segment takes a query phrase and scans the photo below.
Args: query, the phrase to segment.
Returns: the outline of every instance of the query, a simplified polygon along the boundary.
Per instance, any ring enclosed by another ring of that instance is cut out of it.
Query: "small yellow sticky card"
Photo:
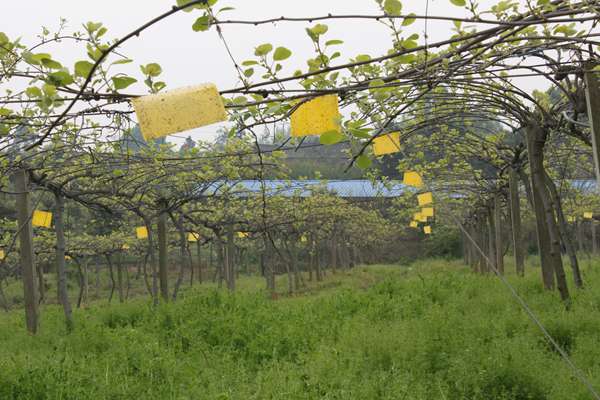
[[[142,134],[145,140],[160,138],[172,134],[227,120],[227,115],[222,98],[214,84],[204,84],[195,86],[180,88],[162,93],[139,97],[132,100]]]
[[[237,232],[237,236],[240,238],[246,238],[250,235],[248,233],[244,232]]]
[[[584,218],[587,219],[593,219],[593,212],[585,212],[584,214]]]
[[[4,260],[5,258],[5,254],[4,250],[0,250],[0,260]]]
[[[428,208],[422,208],[421,213],[423,216],[428,217],[434,217],[434,208],[430,207],[426,207]]]
[[[418,228],[418,222],[416,221],[411,221],[410,223],[410,227],[413,228]]]
[[[302,243],[306,243],[308,240],[306,236],[304,235],[303,234],[300,238],[300,240]]]
[[[573,216],[569,216],[567,219],[568,222],[575,222],[576,220],[577,219]]]
[[[375,138],[373,141],[373,151],[376,156],[381,156],[383,155],[395,153],[400,151],[400,132],[396,132],[388,134]]]
[[[35,210],[32,217],[32,225],[36,227],[42,227],[49,228],[51,227],[52,217],[52,213],[43,211]]]
[[[65,256],[65,260],[70,261],[72,260],[71,256],[67,255]]]
[[[148,238],[148,231],[146,227],[144,226],[140,227],[137,227],[136,230],[136,235],[138,239],[144,239]]]
[[[199,234],[191,232],[188,235],[188,242],[198,242],[199,238]]]
[[[425,234],[429,235],[430,234],[432,233],[432,228],[429,226],[425,226],[423,229]]]
[[[126,250],[130,249],[130,246],[127,244],[123,244],[122,246],[122,250]]]
[[[431,192],[426,192],[428,193],[424,193],[417,196],[419,206],[425,206],[430,204],[433,203],[433,197]]]
[[[423,185],[423,181],[419,173],[412,171],[408,171],[404,173],[403,182],[403,184],[410,186],[416,187],[417,188],[421,188]]]
[[[332,131],[341,132],[341,128],[340,124],[341,116],[339,110],[339,100],[337,95],[326,95],[315,98],[300,105],[291,115],[291,137],[301,137],[313,135],[320,135]]]

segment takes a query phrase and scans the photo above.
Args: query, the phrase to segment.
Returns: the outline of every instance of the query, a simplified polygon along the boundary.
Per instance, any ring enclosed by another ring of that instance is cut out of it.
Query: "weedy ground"
[[[177,302],[152,307],[148,300],[140,297],[124,304],[100,302],[75,312],[75,331],[67,334],[60,308],[53,306],[44,307],[40,334],[34,337],[25,334],[22,311],[0,314],[0,399],[284,399],[413,399],[584,400],[592,397],[496,278],[473,274],[457,261],[431,260],[404,266],[368,266],[328,275],[324,283],[311,283],[301,294],[272,300],[262,289],[262,279],[241,277],[238,292],[232,295],[209,284],[185,289]],[[576,364],[600,389],[600,260],[584,261],[585,290],[572,289],[573,299],[568,311],[555,293],[543,291],[534,259],[524,279],[509,274],[509,279]]]

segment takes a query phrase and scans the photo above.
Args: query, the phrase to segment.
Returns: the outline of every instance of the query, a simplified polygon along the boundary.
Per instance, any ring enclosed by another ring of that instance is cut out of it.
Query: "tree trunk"
[[[108,301],[111,302],[114,294],[115,287],[115,283],[113,267],[111,258],[110,254],[106,254],[106,258],[109,270],[109,276],[111,281],[111,285],[110,290]]]
[[[227,239],[227,261],[226,265],[227,271],[227,286],[230,291],[235,291],[236,274],[235,271],[235,249],[234,234],[233,225],[231,222],[228,226]]]
[[[584,238],[584,234],[583,223],[580,219],[577,222],[577,236],[579,251],[580,253],[584,253],[585,251]]]
[[[592,252],[595,256],[596,255],[598,254],[597,237],[597,227],[595,222],[596,221],[592,219],[590,223],[591,224],[592,240]]]
[[[513,244],[513,250],[517,275],[523,277],[524,275],[524,255],[522,239],[521,213],[519,193],[519,189],[517,172],[512,168],[510,168],[509,183],[509,187],[510,193],[509,200],[511,215],[512,234]]]
[[[499,273],[503,275],[504,273],[504,249],[502,229],[501,204],[500,194],[496,194],[494,200],[494,212],[495,232],[496,266]]]
[[[542,266],[543,271],[553,271],[556,283],[562,299],[566,301],[569,297],[568,289],[562,261],[560,245],[560,237],[554,214],[554,210],[549,200],[550,196],[548,192],[545,180],[544,158],[545,134],[540,126],[535,123],[528,127],[527,131],[528,153],[531,172],[532,188],[534,195],[534,206],[536,210],[536,219],[540,218],[545,222],[545,226],[549,242],[550,258],[550,265]]]
[[[64,212],[64,199],[60,194],[55,193],[55,211],[54,219],[56,239],[56,251],[57,285],[58,299],[62,306],[65,316],[67,331],[72,331],[73,325],[72,308],[68,297],[67,286],[67,281],[65,259],[65,249],[66,247],[64,231],[64,220],[63,216]]]
[[[168,249],[167,226],[167,212],[161,212],[159,216],[158,223],[159,258],[159,271],[160,293],[163,301],[168,302],[169,298],[168,279]]]
[[[122,251],[120,251],[117,255],[117,286],[119,297],[119,302],[123,304],[125,300],[125,296],[123,280],[123,270],[122,255]]]
[[[154,306],[158,305],[159,298],[158,297],[158,283],[157,266],[157,262],[155,250],[154,233],[151,221],[152,220],[146,219],[144,221],[147,230],[148,236],[148,253],[150,260],[152,276],[152,294],[153,302]]]
[[[175,301],[177,297],[180,287],[183,282],[185,273],[185,267],[189,267],[190,270],[193,270],[193,266],[190,261],[190,266],[187,265],[190,260],[191,262],[191,255],[189,251],[188,242],[186,232],[182,220],[177,220],[173,218],[172,221],[176,224],[179,235],[180,243],[180,262],[178,278],[175,285],[172,299]]]
[[[568,231],[568,226],[563,211],[558,191],[554,183],[546,173],[546,181],[547,187],[551,195],[552,204],[555,210],[558,221],[557,222],[561,239],[569,258],[575,285],[578,289],[583,287],[583,282],[575,249]]]
[[[36,271],[34,263],[33,232],[31,221],[30,197],[27,171],[22,169],[15,173],[15,187],[17,194],[16,204],[18,223],[20,254],[20,264],[23,283],[25,312],[27,329],[30,334],[36,334],[39,326],[38,301],[38,290],[36,280]]]
[[[487,209],[488,231],[488,256],[489,260],[492,264],[494,270],[498,272],[498,268],[496,255],[497,251],[496,246],[496,240],[495,236],[496,232],[494,217],[495,212],[494,209],[494,202],[492,201]]]

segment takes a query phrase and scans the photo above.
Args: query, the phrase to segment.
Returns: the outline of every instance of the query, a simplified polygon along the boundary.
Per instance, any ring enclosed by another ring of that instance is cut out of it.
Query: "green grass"
[[[455,262],[431,261],[404,267],[379,266],[359,267],[348,273],[329,274],[325,282],[310,287],[303,295],[270,300],[261,289],[263,282],[255,278],[240,279],[240,291],[233,296],[208,285],[185,290],[179,302],[154,309],[143,298],[121,305],[97,304],[75,313],[76,330],[67,335],[59,308],[50,305],[44,309],[41,333],[36,337],[25,335],[20,311],[0,315],[0,399],[400,399],[533,399],[591,399],[584,389],[495,277],[475,276]],[[530,271],[525,279],[509,278],[578,365],[600,386],[600,262],[584,264],[587,289],[574,294],[573,306],[566,312],[556,294],[542,291],[537,270]]]

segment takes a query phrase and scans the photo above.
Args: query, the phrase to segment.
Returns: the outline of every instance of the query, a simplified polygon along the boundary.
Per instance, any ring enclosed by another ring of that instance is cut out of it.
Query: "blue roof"
[[[241,180],[243,181],[221,182],[215,182],[204,194],[213,195],[225,192],[232,192],[239,196],[261,193],[263,185],[267,194],[271,196],[275,195],[289,197],[295,196],[304,197],[308,197],[312,195],[314,191],[326,191],[344,198],[372,198],[379,197],[390,198],[399,196],[406,190],[406,186],[398,182],[388,182],[386,186],[380,182],[372,182],[368,180],[329,180],[325,181],[317,180],[266,180],[262,182],[258,180]]]

